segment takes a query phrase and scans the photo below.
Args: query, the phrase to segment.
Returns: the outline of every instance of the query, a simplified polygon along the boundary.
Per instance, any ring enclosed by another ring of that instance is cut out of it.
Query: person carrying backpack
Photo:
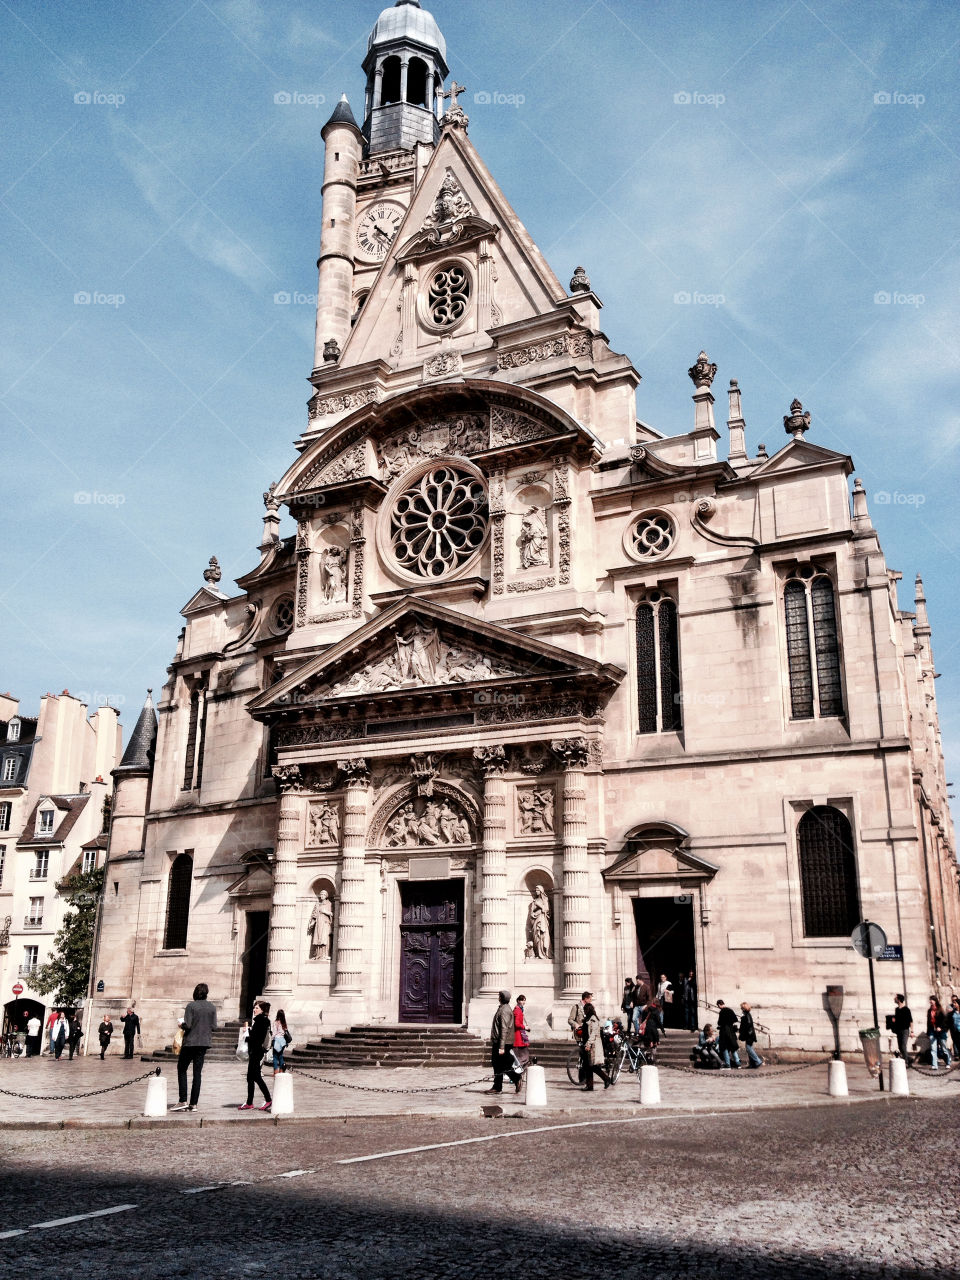
[[[283,1009],[278,1009],[276,1019],[273,1026],[273,1039],[272,1046],[274,1075],[285,1071],[284,1054],[285,1049],[292,1042],[292,1036],[288,1029]]]
[[[271,1111],[272,1101],[271,1094],[263,1079],[262,1066],[268,1044],[272,1050],[273,1033],[269,1016],[270,1006],[268,1001],[258,1000],[253,1005],[253,1021],[250,1027],[247,1043],[248,1049],[246,1078],[247,1082],[247,1101],[239,1106],[240,1111],[253,1109],[254,1088],[259,1088],[265,1100],[259,1109],[266,1112]]]

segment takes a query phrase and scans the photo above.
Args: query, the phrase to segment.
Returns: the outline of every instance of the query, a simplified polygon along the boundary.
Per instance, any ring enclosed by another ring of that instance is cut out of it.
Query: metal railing
[[[42,927],[43,923],[43,917],[38,917],[28,916],[24,918],[24,928],[29,929],[38,929]]]

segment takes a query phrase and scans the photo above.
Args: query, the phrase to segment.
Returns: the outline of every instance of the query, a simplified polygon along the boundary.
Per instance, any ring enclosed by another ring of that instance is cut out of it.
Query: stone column
[[[506,755],[502,746],[485,746],[474,748],[474,757],[483,773],[484,783],[483,847],[481,877],[481,954],[479,990],[481,994],[495,994],[506,985],[508,924],[506,852],[506,784],[504,778]]]
[[[271,995],[292,994],[293,985],[296,914],[296,878],[298,854],[300,850],[304,783],[299,766],[275,766],[272,771],[280,792],[280,800],[274,866],[265,993]]]
[[[563,932],[562,959],[563,993],[568,996],[577,996],[591,985],[589,889],[587,842],[586,783],[584,772],[587,764],[587,743],[583,737],[552,741],[551,748],[560,760],[563,768],[562,811],[563,901]]]
[[[364,879],[368,797],[370,774],[368,760],[361,758],[337,760],[338,769],[346,776],[347,787],[343,832],[339,913],[337,931],[336,966],[336,993],[360,993],[363,967],[363,921],[365,910]]]

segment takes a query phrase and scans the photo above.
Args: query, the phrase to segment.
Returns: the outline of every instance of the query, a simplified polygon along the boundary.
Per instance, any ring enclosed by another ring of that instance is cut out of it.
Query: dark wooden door
[[[437,1023],[460,1022],[462,1014],[463,960],[463,881],[450,881],[401,883],[401,953],[399,1018],[401,1022]]]

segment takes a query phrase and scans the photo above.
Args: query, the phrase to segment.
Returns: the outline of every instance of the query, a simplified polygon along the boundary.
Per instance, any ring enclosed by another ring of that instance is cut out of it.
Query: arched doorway
[[[22,997],[7,1002],[3,1008],[2,1041],[5,1045],[8,1033],[16,1032],[21,1046],[25,1047],[26,1024],[31,1017],[36,1016],[40,1021],[42,1030],[45,1018],[46,1008],[43,1004],[31,998]]]

